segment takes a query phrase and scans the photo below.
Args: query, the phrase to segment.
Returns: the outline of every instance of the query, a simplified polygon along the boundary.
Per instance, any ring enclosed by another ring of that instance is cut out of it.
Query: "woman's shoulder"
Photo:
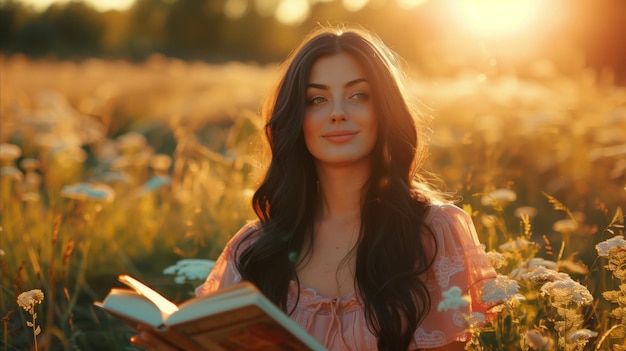
[[[424,220],[424,225],[432,234],[440,250],[445,248],[458,250],[459,247],[464,248],[480,246],[480,243],[471,216],[463,209],[452,203],[433,203],[430,206]]]
[[[257,220],[253,221],[250,221],[244,224],[233,236],[229,241],[226,246],[226,251],[231,252],[239,251],[248,247],[252,245],[259,238],[262,233],[262,228],[261,223]]]
[[[464,210],[453,203],[435,202],[429,205],[425,218],[426,224],[430,224],[443,221],[444,222],[449,222],[453,223],[458,222],[471,222],[471,218],[469,214]]]
[[[221,288],[229,286],[241,281],[241,275],[237,269],[237,257],[242,250],[251,245],[256,239],[260,230],[260,224],[257,222],[248,222],[242,226],[228,242],[212,268],[209,275],[203,284],[196,288],[196,295],[203,296],[215,291]]]

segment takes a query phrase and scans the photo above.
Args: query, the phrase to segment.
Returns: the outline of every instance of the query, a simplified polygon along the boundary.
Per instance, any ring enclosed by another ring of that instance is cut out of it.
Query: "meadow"
[[[80,62],[32,61],[17,55],[0,60],[0,191],[0,348],[8,350],[134,350],[128,339],[133,332],[92,305],[102,300],[120,273],[135,275],[176,302],[188,298],[202,277],[176,277],[163,271],[184,259],[215,259],[230,236],[246,221],[254,218],[249,203],[263,166],[262,122],[257,115],[259,104],[276,79],[276,66],[235,62],[216,66],[155,56],[141,64],[93,59]],[[490,74],[467,70],[449,78],[426,78],[413,73],[410,86],[430,120],[430,156],[425,168],[441,176],[438,183],[457,195],[459,205],[472,215],[480,237],[498,271],[494,299],[502,302],[497,319],[480,328],[474,327],[481,316],[467,316],[467,325],[473,336],[468,345],[469,350],[626,350],[626,247],[623,208],[626,203],[626,89],[614,85],[609,72],[599,73],[579,67],[576,74],[563,75],[548,61],[531,62],[523,77],[513,72]],[[19,294],[39,288],[43,294],[26,309],[18,299]]]

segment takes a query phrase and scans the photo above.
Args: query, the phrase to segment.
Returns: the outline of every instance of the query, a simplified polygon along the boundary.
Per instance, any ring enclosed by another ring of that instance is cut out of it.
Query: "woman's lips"
[[[324,138],[328,141],[335,143],[341,143],[346,142],[354,138],[358,133],[359,132],[351,131],[338,131],[336,132],[331,132],[323,135],[323,139]]]

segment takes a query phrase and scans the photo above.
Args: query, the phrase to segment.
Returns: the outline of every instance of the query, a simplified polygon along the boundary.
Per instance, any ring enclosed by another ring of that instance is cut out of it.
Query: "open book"
[[[206,296],[192,298],[177,306],[149,287],[127,275],[121,275],[118,280],[132,289],[113,288],[102,302],[94,304],[115,316],[134,329],[140,324],[151,326],[156,334],[173,344],[190,351],[210,350],[223,351],[281,350],[288,351],[305,350],[320,351],[325,349],[269,300],[251,283],[243,282]]]

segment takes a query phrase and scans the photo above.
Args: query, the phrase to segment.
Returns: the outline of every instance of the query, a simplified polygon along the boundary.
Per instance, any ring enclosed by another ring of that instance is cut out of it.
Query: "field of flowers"
[[[256,114],[259,103],[275,78],[275,67],[238,63],[216,66],[155,56],[143,64],[90,60],[79,63],[35,61],[16,56],[0,60],[0,192],[0,348],[10,350],[131,350],[130,330],[92,305],[102,300],[121,273],[134,275],[176,302],[188,298],[203,276],[174,277],[167,268],[184,259],[215,259],[228,239],[245,221],[254,217],[248,205],[262,165],[261,123]],[[441,183],[460,197],[459,205],[469,212],[500,276],[489,288],[488,298],[502,302],[498,317],[484,327],[474,328],[483,315],[465,316],[473,337],[467,345],[470,350],[626,350],[626,248],[623,207],[626,203],[626,89],[612,85],[610,74],[598,74],[581,68],[577,76],[560,76],[549,62],[535,62],[524,78],[511,74],[489,75],[468,71],[453,79],[422,79],[415,74],[410,88],[424,105],[424,112],[432,116],[429,169],[441,176]]]

